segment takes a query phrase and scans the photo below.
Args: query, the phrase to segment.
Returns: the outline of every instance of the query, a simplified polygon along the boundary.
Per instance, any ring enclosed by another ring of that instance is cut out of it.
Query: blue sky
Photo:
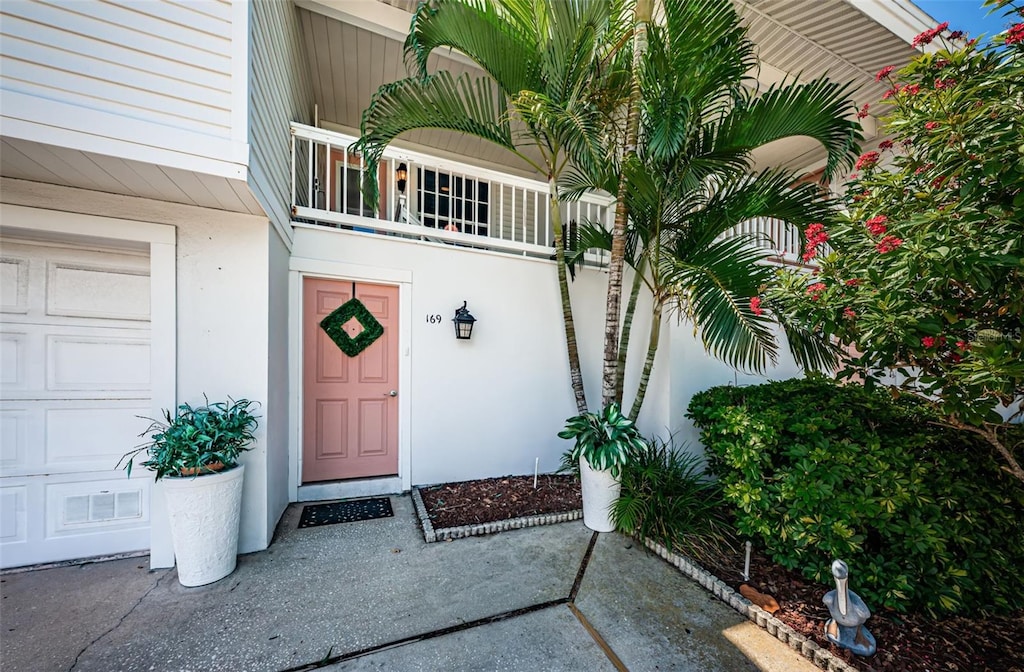
[[[1006,18],[1001,15],[1003,10],[988,16],[989,8],[982,7],[983,0],[912,0],[917,6],[936,19],[937,23],[948,21],[950,30],[964,30],[972,37],[977,37],[983,33],[990,37],[1006,29]]]

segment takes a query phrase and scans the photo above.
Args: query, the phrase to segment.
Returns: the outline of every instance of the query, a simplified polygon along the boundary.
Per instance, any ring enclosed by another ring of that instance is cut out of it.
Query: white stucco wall
[[[269,222],[256,216],[179,223],[177,269],[178,295],[178,402],[202,403],[204,392],[211,401],[224,400],[227,396],[257,400],[266,407],[268,399],[268,321],[269,287],[267,283]],[[265,548],[269,542],[267,503],[268,458],[267,435],[268,425],[265,417],[258,428],[256,447],[241,458],[247,470],[243,493],[239,551],[246,552]]]
[[[269,260],[267,321],[264,327],[268,333],[267,372],[267,387],[265,409],[265,428],[267,440],[266,520],[267,542],[271,539],[277,523],[289,502],[289,453],[288,448],[290,395],[295,392],[289,388],[288,343],[288,275],[289,251],[275,229],[269,229]]]
[[[555,471],[568,444],[555,436],[576,409],[571,395],[554,263],[399,238],[314,227],[298,227],[294,241],[293,257],[344,262],[364,270],[367,277],[399,271],[411,278],[411,324],[401,326],[408,333],[409,351],[401,354],[401,366],[409,368],[409,389],[399,390],[411,405],[408,422],[411,483],[422,484],[531,472],[538,457],[541,471]],[[644,433],[663,435],[686,429],[683,414],[692,392],[735,380],[733,370],[709,358],[692,335],[692,328],[667,316],[654,373],[639,424]],[[585,268],[572,285],[577,331],[590,407],[599,406],[606,272]],[[626,388],[626,406],[630,404],[648,339],[649,301],[645,295],[637,309]],[[477,321],[471,342],[455,340],[451,318],[464,299]],[[787,378],[793,371],[784,367],[772,375]],[[429,324],[428,315],[441,315],[440,324]]]

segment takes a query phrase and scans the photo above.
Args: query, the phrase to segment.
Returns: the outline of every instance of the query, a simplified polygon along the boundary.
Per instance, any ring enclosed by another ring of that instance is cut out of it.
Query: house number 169
[[[438,324],[442,322],[442,316],[439,314],[427,314],[426,319],[427,323],[432,324]]]

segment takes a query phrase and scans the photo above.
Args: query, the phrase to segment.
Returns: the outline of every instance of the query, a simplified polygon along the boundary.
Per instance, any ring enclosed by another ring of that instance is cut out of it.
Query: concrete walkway
[[[571,670],[813,671],[816,667],[752,624],[661,560],[618,534],[593,535],[580,521],[425,545],[408,496],[393,496],[394,518],[297,530],[302,504],[288,508],[271,549],[240,557],[237,571],[213,586],[182,588],[173,570],[148,571],[147,557],[3,575],[0,587],[0,667],[5,671],[282,671],[320,668],[330,670]]]

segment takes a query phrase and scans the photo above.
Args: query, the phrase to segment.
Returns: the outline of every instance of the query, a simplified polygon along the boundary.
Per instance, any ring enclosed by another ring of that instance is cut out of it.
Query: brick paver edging
[[[670,551],[662,545],[649,539],[644,540],[646,546],[685,575],[691,578],[738,612],[811,661],[818,667],[829,672],[858,672],[857,669],[804,635],[798,633],[789,626],[745,598],[722,581],[693,561]]]
[[[447,528],[435,529],[430,519],[418,488],[412,487],[411,494],[414,506],[422,527],[424,538],[427,543],[489,534],[509,530],[571,521],[582,518],[582,509],[561,513],[536,515],[478,524]]]

